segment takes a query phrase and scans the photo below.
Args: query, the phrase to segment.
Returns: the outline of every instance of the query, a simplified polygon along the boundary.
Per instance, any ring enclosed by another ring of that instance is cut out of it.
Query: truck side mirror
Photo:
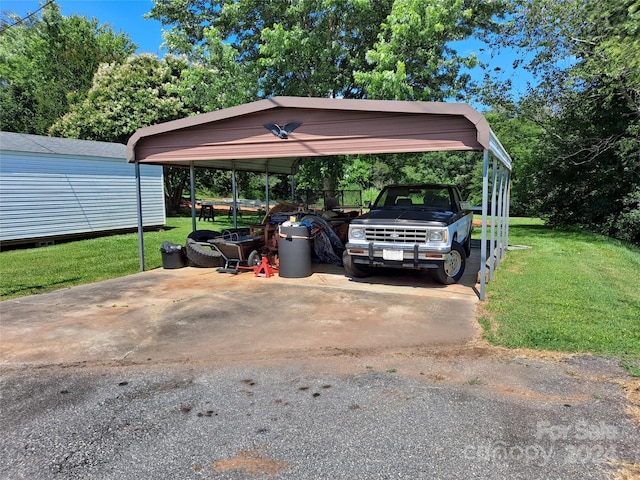
[[[364,203],[364,207],[366,208],[370,208],[371,206],[371,202],[370,200],[366,200]]]
[[[460,208],[463,210],[471,210],[471,203],[468,201],[461,201],[460,204]]]

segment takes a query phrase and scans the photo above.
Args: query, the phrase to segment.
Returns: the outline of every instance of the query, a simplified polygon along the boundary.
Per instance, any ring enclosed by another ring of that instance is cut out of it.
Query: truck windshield
[[[426,208],[444,211],[451,211],[451,204],[452,206],[449,187],[435,186],[420,186],[414,187],[398,186],[389,187],[382,191],[375,202],[373,208],[400,208],[404,209],[409,208],[422,209]]]

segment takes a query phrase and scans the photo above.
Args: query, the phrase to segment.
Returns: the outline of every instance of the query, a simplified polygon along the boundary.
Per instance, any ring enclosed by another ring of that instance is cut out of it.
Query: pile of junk
[[[180,268],[186,266],[206,268],[216,268],[218,272],[235,274],[244,270],[254,271],[256,275],[269,276],[276,270],[282,278],[299,278],[311,275],[311,263],[323,263],[341,266],[343,253],[350,221],[361,212],[357,211],[328,211],[317,213],[289,203],[279,202],[265,216],[261,224],[243,228],[227,229],[220,232],[212,230],[195,230],[186,238],[186,245],[178,245],[165,241],[160,249],[164,268]]]

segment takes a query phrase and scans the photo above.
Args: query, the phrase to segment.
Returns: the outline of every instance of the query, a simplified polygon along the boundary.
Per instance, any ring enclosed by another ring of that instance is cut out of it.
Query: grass
[[[0,301],[33,294],[43,293],[59,289],[132,274],[139,271],[138,238],[136,232],[67,242],[45,247],[0,251]],[[184,245],[187,236],[192,230],[191,217],[173,217],[167,219],[167,223],[163,229],[145,232],[145,269],[162,267],[162,259],[160,248],[163,240]],[[219,231],[232,227],[232,219],[220,215],[215,222],[197,222],[197,229],[209,229]],[[245,215],[237,220],[240,227],[256,223],[256,217]]]
[[[488,284],[485,314],[480,319],[486,337],[491,343],[508,347],[595,354],[617,357],[632,375],[640,376],[640,250],[605,237],[577,231],[560,231],[546,227],[539,220],[523,219],[512,219],[510,223],[509,240],[510,245],[526,245],[532,248],[509,251],[505,260],[501,264],[494,281]]]

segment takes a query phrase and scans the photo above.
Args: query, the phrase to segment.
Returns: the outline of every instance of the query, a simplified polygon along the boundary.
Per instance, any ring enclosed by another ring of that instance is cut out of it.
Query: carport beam
[[[508,249],[509,241],[509,227],[510,205],[510,196],[511,176],[511,172],[507,169],[506,176],[506,186],[505,190],[504,211],[504,220],[505,218],[504,227],[505,255],[506,257],[506,250]]]
[[[481,301],[485,300],[486,277],[487,243],[487,214],[488,192],[488,187],[489,183],[488,179],[489,161],[489,151],[485,148],[483,158],[483,176],[482,211],[482,229],[481,248],[480,271],[480,292],[479,296]]]
[[[195,170],[194,163],[190,161],[190,197],[191,203],[192,225],[192,231],[196,231],[196,209],[195,186]]]
[[[491,234],[489,248],[489,280],[492,281],[494,277],[496,241],[496,207],[497,199],[496,195],[497,189],[498,177],[497,160],[495,156],[493,157],[492,178],[491,209]]]
[[[235,161],[232,167],[232,182],[233,210],[233,228],[237,230],[237,193],[236,178]]]
[[[495,269],[499,268],[500,263],[503,258],[506,247],[504,235],[504,225],[505,221],[504,216],[504,196],[506,177],[506,168],[500,163],[500,178],[497,209],[498,221],[498,232],[499,246],[495,262],[496,262]]]
[[[268,213],[269,211],[269,163],[270,162],[266,161],[265,168],[265,212]]]
[[[145,271],[144,252],[144,241],[143,234],[144,236],[142,207],[141,184],[140,164],[137,160],[135,163],[136,191],[137,210],[138,224],[138,235],[139,255],[140,271]]]

